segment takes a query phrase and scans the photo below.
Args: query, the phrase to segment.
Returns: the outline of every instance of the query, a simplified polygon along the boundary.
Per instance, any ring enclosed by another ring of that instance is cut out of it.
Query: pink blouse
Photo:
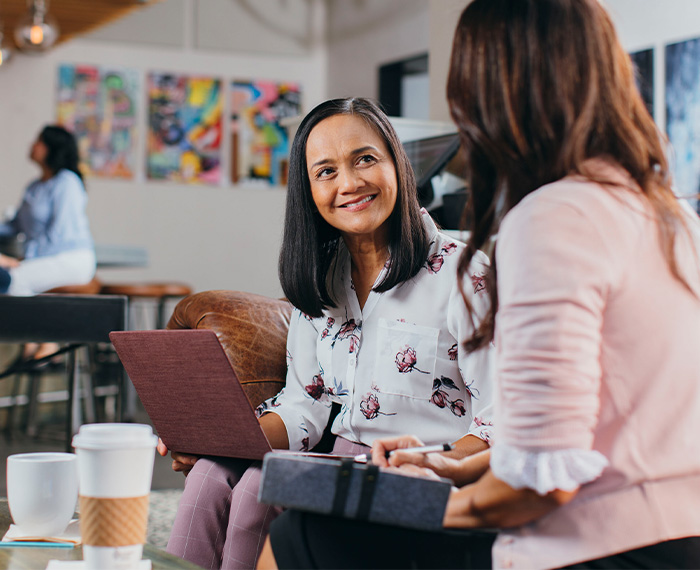
[[[664,258],[651,208],[626,173],[602,161],[593,161],[599,175],[619,184],[604,186],[573,176],[546,186],[529,195],[503,219],[496,249],[499,286],[499,308],[496,334],[498,390],[495,405],[495,436],[491,464],[494,474],[516,488],[529,487],[543,494],[555,488],[581,490],[572,502],[527,525],[501,532],[494,547],[494,568],[541,568],[567,565],[671,539],[700,534],[700,278],[698,255],[692,241],[684,236],[678,239],[675,258],[691,290],[673,277]],[[692,232],[700,232],[698,217],[686,218]]]

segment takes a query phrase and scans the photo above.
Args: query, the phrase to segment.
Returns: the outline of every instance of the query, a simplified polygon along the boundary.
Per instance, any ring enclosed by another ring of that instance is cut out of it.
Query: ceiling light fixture
[[[20,19],[14,33],[16,43],[21,50],[28,52],[39,52],[44,51],[51,47],[56,41],[59,34],[59,30],[55,21],[48,13],[48,0],[27,0],[28,10],[27,14]]]

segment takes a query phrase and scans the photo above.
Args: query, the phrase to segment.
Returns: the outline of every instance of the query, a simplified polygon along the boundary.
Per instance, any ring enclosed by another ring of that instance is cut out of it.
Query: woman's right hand
[[[439,452],[425,454],[400,450],[408,448],[424,446],[423,442],[415,436],[400,436],[400,437],[375,440],[372,447],[372,462],[381,467],[390,467],[413,466],[428,469],[437,475],[452,480],[458,487],[478,479],[488,466],[489,456],[489,451],[485,451],[460,459],[455,459]],[[390,458],[386,458],[390,451]]]
[[[424,446],[424,443],[418,438],[411,435],[406,435],[392,438],[378,439],[373,442],[371,450],[371,455],[372,463],[381,467],[398,466],[403,463],[410,462],[423,467],[422,463],[418,463],[407,461],[396,462],[397,454],[396,450],[401,449]],[[403,456],[417,456],[420,454],[405,454],[404,452]],[[390,452],[395,452],[390,457],[389,456]]]
[[[394,438],[375,440],[372,447],[372,462],[381,467],[391,467],[414,466],[430,470],[439,476],[452,479],[459,464],[459,461],[446,456],[439,452],[428,453],[406,452],[401,449],[421,447],[425,445],[418,437],[407,435]]]
[[[199,456],[172,451],[171,454],[172,460],[172,469],[177,472],[182,472],[186,477],[194,465],[199,458]],[[167,456],[169,450],[159,437],[157,448],[157,452],[162,456]]]

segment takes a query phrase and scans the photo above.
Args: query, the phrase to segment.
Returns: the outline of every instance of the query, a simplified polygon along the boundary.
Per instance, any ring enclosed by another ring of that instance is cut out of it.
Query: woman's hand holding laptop
[[[258,419],[264,432],[271,446],[275,449],[288,449],[289,445],[285,426],[281,418],[277,414],[269,413]],[[172,469],[177,472],[181,472],[186,476],[193,467],[199,458],[199,456],[175,451],[171,451],[172,465]],[[160,438],[156,449],[160,455],[165,457],[170,451]]]
[[[177,472],[181,472],[186,476],[199,458],[197,455],[187,454],[171,451],[172,465],[172,469]],[[158,453],[162,456],[167,456],[169,450],[159,437],[157,448]]]

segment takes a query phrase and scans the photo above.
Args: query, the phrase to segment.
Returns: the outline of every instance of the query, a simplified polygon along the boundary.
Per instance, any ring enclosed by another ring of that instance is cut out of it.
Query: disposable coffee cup
[[[10,455],[7,459],[7,483],[8,505],[14,522],[18,529],[16,534],[26,537],[42,538],[58,536],[64,532],[74,513],[78,497],[78,475],[76,465],[76,455],[68,453],[39,452]]]
[[[135,568],[142,556],[146,535],[149,498],[157,438],[148,424],[84,424],[73,439],[77,457],[80,486],[80,525],[85,565],[89,570],[125,570]]]

